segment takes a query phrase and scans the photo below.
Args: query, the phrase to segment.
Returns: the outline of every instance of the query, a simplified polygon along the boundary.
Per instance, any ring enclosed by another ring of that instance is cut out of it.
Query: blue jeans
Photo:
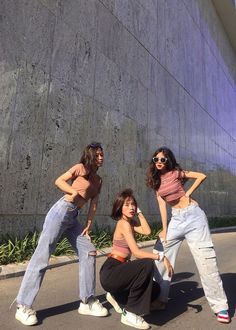
[[[174,267],[178,251],[184,238],[186,238],[189,247],[193,256],[198,269],[204,292],[210,306],[215,313],[228,309],[227,299],[223,287],[222,281],[217,267],[216,256],[208,225],[208,222],[204,211],[197,205],[191,203],[188,207],[181,209],[172,208],[172,215],[171,220],[168,226],[167,237],[166,242],[157,241],[154,247],[154,251],[164,251],[166,256]],[[160,284],[161,292],[159,299],[164,302],[168,300],[169,291],[171,278],[169,278],[166,270],[163,265],[163,262],[156,262],[155,279]]]
[[[77,221],[77,217],[79,210],[73,203],[67,202],[63,197],[55,203],[49,211],[45,219],[42,232],[36,249],[29,263],[22,281],[20,289],[16,299],[17,303],[31,307],[39,290],[51,255],[54,250],[59,239],[62,234],[66,236],[77,254],[79,258],[79,278],[80,298],[84,301],[95,294],[95,263],[96,265],[95,255],[90,255],[91,251],[93,254],[96,250],[94,246],[85,236],[80,236],[83,229],[82,225]]]

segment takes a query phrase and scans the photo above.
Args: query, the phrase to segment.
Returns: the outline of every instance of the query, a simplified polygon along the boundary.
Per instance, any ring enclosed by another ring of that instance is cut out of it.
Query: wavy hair
[[[117,194],[115,201],[113,202],[113,206],[111,216],[114,220],[119,220],[122,216],[122,208],[126,199],[128,198],[133,200],[135,204],[136,208],[135,213],[137,210],[137,202],[133,194],[133,193],[132,189],[126,189],[121,192]]]
[[[90,144],[85,147],[82,153],[81,160],[80,158],[80,163],[81,163],[88,169],[89,173],[91,172],[96,160],[96,153],[98,149],[101,149],[103,152],[103,149],[101,143],[97,142],[91,142]]]
[[[160,186],[161,182],[161,172],[157,169],[155,164],[152,159],[154,157],[159,153],[162,152],[167,159],[166,166],[167,171],[177,170],[180,172],[182,169],[178,163],[177,164],[176,159],[172,151],[168,148],[164,146],[158,148],[153,154],[148,167],[146,179],[146,185],[151,188],[155,190],[158,190]]]

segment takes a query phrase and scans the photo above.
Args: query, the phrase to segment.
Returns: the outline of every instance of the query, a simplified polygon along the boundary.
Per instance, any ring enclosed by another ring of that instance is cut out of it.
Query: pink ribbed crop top
[[[170,202],[178,199],[185,195],[185,191],[184,191],[182,179],[185,178],[185,172],[183,171],[173,170],[161,175],[161,183],[159,189],[157,190],[157,194],[161,196],[166,202]]]
[[[131,254],[131,251],[125,239],[113,239],[113,244],[112,249],[119,251],[122,253],[129,255]]]

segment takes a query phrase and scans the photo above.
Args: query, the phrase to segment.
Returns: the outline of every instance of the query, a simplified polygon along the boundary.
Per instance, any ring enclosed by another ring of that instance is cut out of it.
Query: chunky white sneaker
[[[15,318],[23,324],[26,325],[33,325],[37,324],[38,321],[36,316],[36,312],[30,308],[25,307],[27,306],[21,305],[17,305],[16,311]]]
[[[122,313],[122,309],[117,302],[113,296],[108,292],[107,291],[106,297],[107,301],[113,306],[116,312],[121,314]]]
[[[97,300],[91,300],[86,304],[82,302],[80,304],[78,311],[79,314],[95,316],[101,317],[109,315],[108,314],[108,312],[106,308],[96,299]]]
[[[132,327],[139,329],[149,329],[150,327],[150,326],[142,317],[130,312],[123,310],[123,312],[121,316],[121,323],[125,324]]]
[[[229,314],[227,310],[223,310],[221,311],[216,314],[217,318],[218,321],[224,323],[230,323],[230,318]]]

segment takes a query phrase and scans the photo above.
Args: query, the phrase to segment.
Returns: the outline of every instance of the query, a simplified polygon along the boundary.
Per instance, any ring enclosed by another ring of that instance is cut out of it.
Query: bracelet
[[[158,261],[158,262],[162,262],[165,256],[164,252],[160,251],[162,252],[159,252],[159,257],[160,257]]]
[[[162,262],[165,256],[164,252],[162,251],[153,250],[154,255],[155,254],[158,254],[159,255],[159,259],[155,259],[155,261],[160,262]]]
[[[137,209],[137,215],[138,215],[143,212],[141,210],[138,206]]]

